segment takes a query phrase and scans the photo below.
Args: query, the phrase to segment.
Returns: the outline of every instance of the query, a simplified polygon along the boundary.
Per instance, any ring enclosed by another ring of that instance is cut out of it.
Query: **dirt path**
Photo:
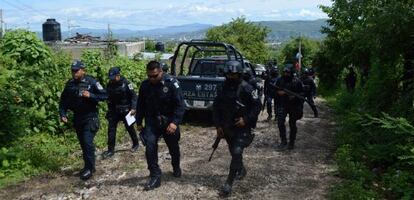
[[[215,134],[214,128],[208,127],[203,127],[184,125],[182,129],[182,135],[181,144],[183,177],[174,179],[171,172],[170,159],[165,143],[160,141],[159,156],[159,162],[163,172],[162,183],[161,187],[153,191],[146,192],[142,191],[148,175],[143,149],[140,149],[138,153],[132,153],[128,151],[130,144],[126,143],[117,147],[118,151],[114,157],[109,160],[97,160],[97,172],[91,180],[84,182],[80,180],[74,170],[67,170],[60,173],[44,175],[22,183],[17,186],[11,186],[0,191],[0,199],[215,199],[219,198],[217,191],[226,178],[230,161],[230,157],[225,142],[221,143],[212,161],[207,162]],[[256,135],[254,142],[244,153],[244,160],[248,173],[244,180],[237,182],[233,188],[233,193],[230,199],[326,199],[328,188],[336,181],[331,172],[335,169],[332,157],[334,148],[333,139],[335,125],[328,119],[332,119],[332,113],[324,104],[321,99],[316,99],[321,118],[313,118],[309,107],[305,105],[305,114],[303,119],[298,122],[298,132],[296,149],[292,151],[280,152],[274,150],[279,139],[275,120],[268,122],[264,120],[267,114],[261,114],[258,126],[255,131]]]

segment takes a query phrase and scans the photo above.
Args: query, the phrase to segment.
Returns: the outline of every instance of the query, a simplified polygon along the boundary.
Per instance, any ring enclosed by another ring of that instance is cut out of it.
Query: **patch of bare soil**
[[[85,182],[80,180],[76,170],[72,169],[63,170],[58,173],[43,175],[21,183],[17,185],[8,187],[0,191],[0,199],[162,199],[219,199],[218,190],[226,179],[231,158],[225,142],[221,142],[211,162],[207,161],[211,151],[211,147],[215,137],[215,129],[211,127],[204,127],[185,124],[182,128],[181,147],[183,176],[179,178],[172,177],[172,169],[167,148],[163,140],[159,144],[159,163],[163,171],[162,183],[161,187],[149,192],[144,192],[143,187],[149,174],[146,164],[143,146],[135,154],[129,151],[130,145],[129,138],[125,137],[125,143],[117,146],[118,150],[113,158],[100,160],[101,151],[97,153],[97,171],[92,179]],[[280,152],[276,150],[276,146],[279,141],[277,125],[275,121],[266,121],[267,114],[262,113],[255,132],[256,136],[252,144],[244,152],[244,163],[248,171],[247,175],[243,180],[235,182],[232,195],[227,199],[327,199],[328,188],[337,180],[332,173],[335,167],[332,156],[334,149],[334,137],[335,125],[331,120],[333,115],[321,98],[316,100],[320,114],[320,118],[313,118],[312,112],[306,104],[304,118],[298,121],[298,132],[295,150]]]

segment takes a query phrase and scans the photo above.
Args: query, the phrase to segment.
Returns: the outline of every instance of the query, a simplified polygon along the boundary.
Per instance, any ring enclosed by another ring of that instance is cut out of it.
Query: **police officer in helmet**
[[[277,118],[281,141],[278,147],[278,150],[293,149],[295,143],[297,131],[296,121],[302,118],[303,114],[303,102],[300,98],[290,95],[284,91],[280,89],[276,89],[277,101]],[[302,95],[303,91],[303,87],[302,83],[299,79],[294,76],[295,71],[292,64],[287,64],[284,69],[283,76],[276,81],[276,86],[286,89],[297,94]],[[289,116],[289,128],[290,126],[289,144],[287,140],[285,121],[288,114]]]
[[[267,120],[271,120],[273,116],[272,113],[272,101],[274,101],[274,111],[276,116],[276,95],[274,90],[271,86],[271,85],[276,83],[276,82],[279,77],[279,71],[277,66],[272,66],[269,70],[269,75],[267,79],[265,80],[264,85],[264,91],[265,99],[267,110],[268,115]]]
[[[225,66],[224,70],[226,79],[221,90],[218,94],[214,101],[213,108],[213,116],[218,138],[224,138],[228,145],[232,157],[231,161],[229,174],[225,183],[220,190],[221,195],[228,196],[231,192],[233,183],[235,179],[241,179],[246,175],[247,171],[243,164],[242,156],[244,148],[250,145],[253,139],[252,130],[256,125],[261,106],[260,100],[256,90],[248,83],[242,79],[242,73],[243,71],[241,63],[237,61],[228,61]]]
[[[160,186],[161,180],[161,170],[158,164],[158,140],[162,135],[169,150],[174,177],[181,177],[179,140],[180,134],[179,124],[181,123],[184,113],[184,102],[182,92],[177,80],[173,77],[163,72],[160,62],[154,61],[150,61],[147,65],[146,69],[148,78],[141,84],[138,97],[137,110],[137,125],[139,130],[142,131],[142,139],[146,142],[142,142],[146,145],[146,156],[148,168],[150,172],[150,178],[143,190],[151,190]],[[142,122],[145,117],[145,127],[142,126]]]
[[[314,117],[318,117],[318,111],[314,102],[314,98],[316,95],[316,85],[313,76],[314,74],[312,68],[304,68],[302,71],[302,80],[304,93],[304,97],[307,99],[314,114]]]
[[[96,133],[99,128],[98,108],[97,107],[98,103],[107,99],[107,95],[106,92],[100,83],[90,76],[86,75],[85,66],[81,61],[75,61],[71,66],[72,78],[66,84],[60,98],[59,107],[60,118],[64,123],[68,123],[67,112],[70,109],[74,114],[73,122],[82,151],[84,163],[84,167],[80,173],[80,177],[82,180],[86,180],[90,178],[95,170],[95,146],[93,141]]]
[[[134,90],[133,86],[125,77],[121,76],[119,67],[112,67],[109,71],[109,78],[110,80],[107,86],[108,100],[108,111],[106,115],[108,122],[108,150],[103,153],[103,158],[107,158],[113,156],[115,151],[116,132],[118,123],[119,121],[123,121],[124,125],[130,136],[132,141],[132,151],[136,151],[139,146],[137,135],[135,130],[133,126],[128,126],[125,118],[127,114],[131,115],[135,115],[136,111],[137,100],[137,96]]]

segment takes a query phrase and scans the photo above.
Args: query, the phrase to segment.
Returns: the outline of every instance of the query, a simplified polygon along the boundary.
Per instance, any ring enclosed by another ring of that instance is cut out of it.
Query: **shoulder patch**
[[[132,84],[130,84],[132,83],[128,84],[128,88],[131,90],[135,89],[134,88]]]
[[[254,89],[251,94],[253,99],[258,99],[259,98],[258,95],[258,90],[256,89]]]
[[[174,82],[174,85],[178,90],[179,86],[178,82]]]
[[[96,86],[98,89],[99,90],[103,90],[103,86],[98,82],[96,82]]]

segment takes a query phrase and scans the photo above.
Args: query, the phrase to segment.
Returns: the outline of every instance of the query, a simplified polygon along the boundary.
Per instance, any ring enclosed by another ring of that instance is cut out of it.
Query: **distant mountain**
[[[189,24],[177,26],[171,26],[163,28],[159,28],[155,29],[138,31],[126,29],[113,29],[111,30],[114,37],[120,39],[124,39],[139,38],[146,37],[155,39],[175,37],[177,35],[196,32],[201,31],[207,30],[208,28],[213,27],[213,25],[207,24],[193,23],[195,24]],[[108,29],[96,29],[80,28],[72,30],[72,36],[76,33],[85,34],[89,34],[94,36],[107,37]],[[66,38],[69,34],[66,32],[64,32],[62,37]]]
[[[280,41],[282,42],[288,40],[292,37],[295,37],[300,35],[316,39],[320,39],[324,37],[324,35],[320,31],[322,27],[327,25],[326,19],[318,19],[320,20],[306,21],[260,21],[255,23],[268,27],[271,31],[268,37],[269,40],[274,41]]]
[[[208,29],[215,26],[208,24],[193,23],[195,24],[189,24],[177,26],[173,26],[148,30],[139,31],[126,29],[113,29],[112,32],[114,37],[120,40],[142,38],[149,38],[162,41],[177,40],[182,40],[199,39],[204,38]],[[268,27],[271,31],[267,39],[272,42],[283,42],[300,35],[316,39],[320,39],[325,36],[320,31],[322,26],[326,26],[326,20],[320,19],[321,20],[305,21],[265,21],[253,22]],[[71,35],[73,36],[77,33],[84,34],[88,34],[94,36],[98,36],[103,39],[107,37],[107,29],[99,29],[79,28],[71,31]],[[67,32],[62,32],[62,38],[67,38],[70,34]],[[41,33],[37,34],[41,37]]]
[[[141,31],[140,30],[141,34],[150,35],[148,36],[159,35],[170,35],[182,33],[196,32],[202,30],[206,30],[209,28],[213,27],[214,26],[209,24],[205,24],[193,23],[195,24],[190,24],[178,26],[172,26],[164,28],[154,29],[145,31]]]

